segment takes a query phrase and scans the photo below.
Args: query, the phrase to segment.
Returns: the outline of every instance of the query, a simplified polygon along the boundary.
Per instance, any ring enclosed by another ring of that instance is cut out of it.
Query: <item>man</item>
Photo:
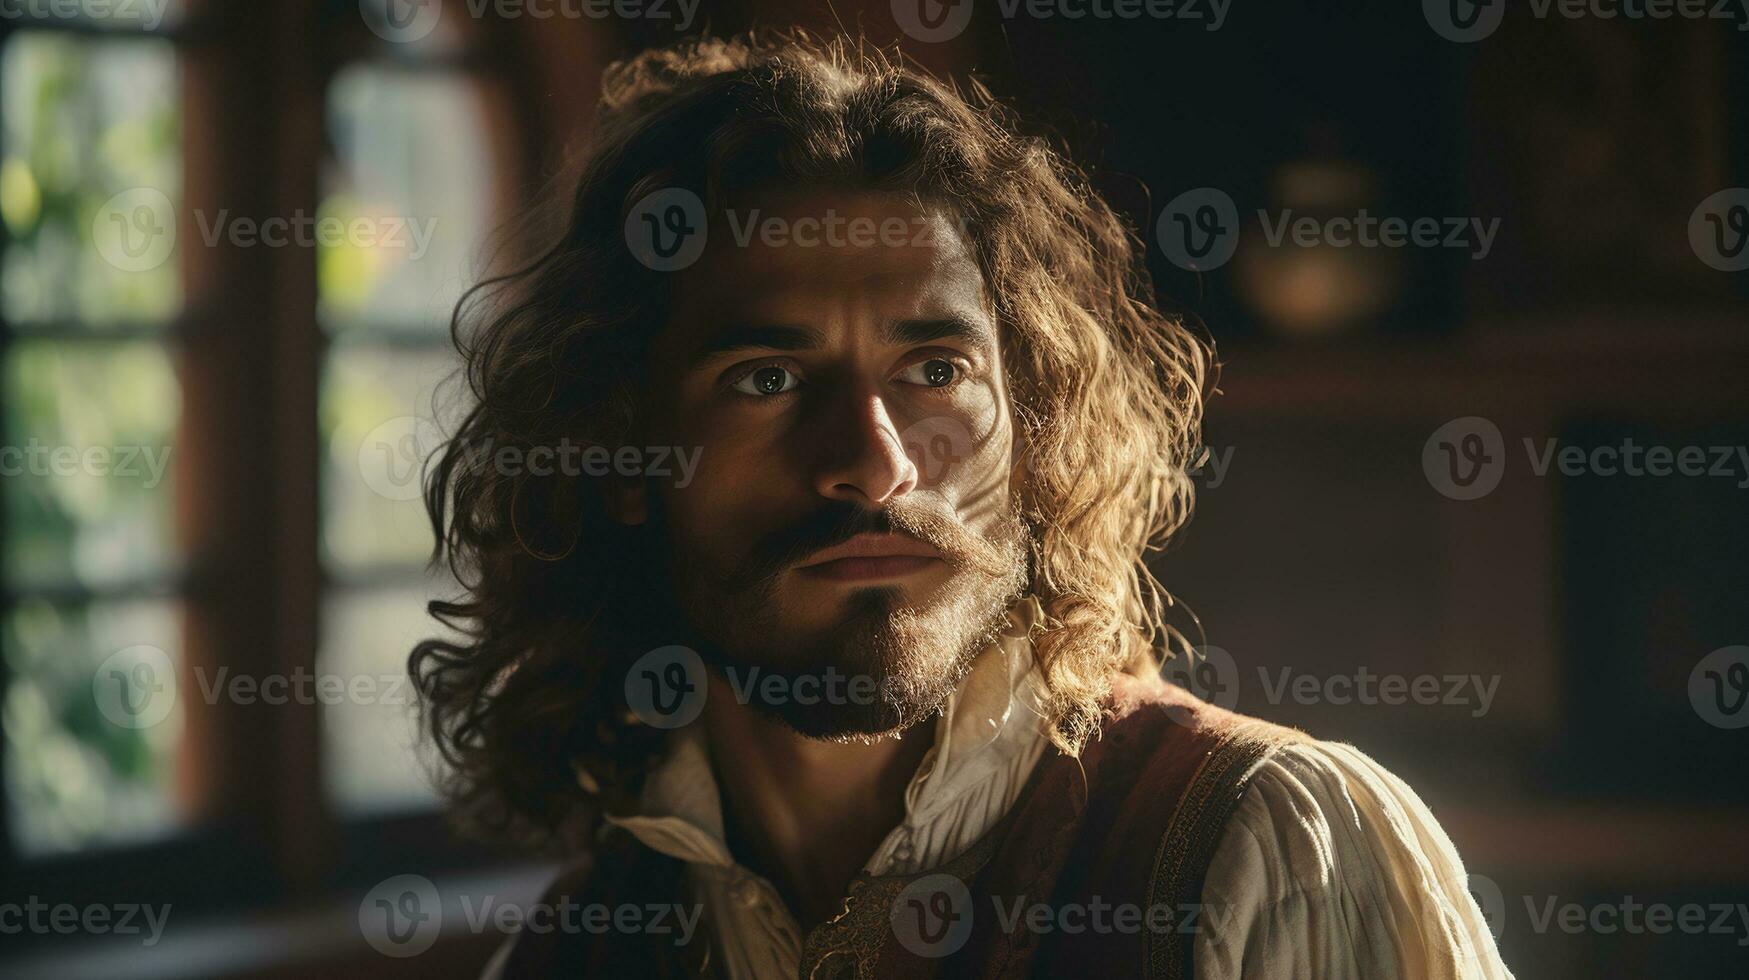
[[[475,406],[432,472],[427,500],[468,595],[433,607],[463,638],[427,641],[412,656],[430,730],[452,768],[449,794],[476,825],[558,845],[576,862],[545,902],[600,911],[613,926],[524,930],[488,968],[502,977],[614,975],[812,976],[1506,977],[1449,840],[1411,790],[1357,751],[1216,709],[1159,680],[1162,660],[1180,639],[1162,618],[1167,602],[1142,560],[1185,522],[1210,352],[1189,330],[1153,309],[1141,254],[1128,229],[1055,152],[1016,133],[991,101],[850,48],[795,40],[701,43],[645,54],[607,73],[602,118],[556,245],[465,303],[457,319]]]

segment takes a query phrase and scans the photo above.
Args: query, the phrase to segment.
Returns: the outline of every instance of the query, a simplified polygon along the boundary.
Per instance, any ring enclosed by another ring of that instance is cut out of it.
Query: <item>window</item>
[[[421,468],[451,416],[433,403],[458,365],[447,329],[454,304],[472,281],[522,167],[506,52],[488,58],[472,18],[454,16],[416,42],[385,33],[360,4],[194,4],[108,4],[110,10],[163,10],[163,22],[61,17],[53,4],[0,19],[0,468],[0,891],[79,903],[128,901],[127,887],[192,910],[288,900],[345,883],[479,859],[445,834],[416,737],[406,658],[415,642],[439,631],[424,604],[456,589],[446,570],[427,570],[432,538],[421,495]]]
[[[179,622],[181,582],[175,499],[179,388],[170,327],[181,309],[180,282],[169,254],[180,187],[177,52],[170,42],[118,26],[113,35],[31,28],[10,34],[0,51],[0,213],[8,237],[0,279],[0,313],[5,321],[3,383],[6,452],[3,487],[6,687],[0,715],[5,734],[4,772],[11,843],[21,854],[36,855],[145,840],[174,831],[186,814],[177,789],[183,739],[182,710],[171,690],[182,655]]]

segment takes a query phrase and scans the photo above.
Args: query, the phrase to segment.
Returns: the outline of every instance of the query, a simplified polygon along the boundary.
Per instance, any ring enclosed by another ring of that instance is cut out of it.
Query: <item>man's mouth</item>
[[[861,533],[839,544],[813,553],[796,566],[796,571],[806,576],[833,581],[857,581],[900,577],[926,569],[944,560],[938,549],[910,535],[897,533]]]

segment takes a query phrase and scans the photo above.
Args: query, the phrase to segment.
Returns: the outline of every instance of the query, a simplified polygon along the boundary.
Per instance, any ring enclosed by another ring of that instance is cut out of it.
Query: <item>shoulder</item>
[[[1235,977],[1252,974],[1348,977],[1402,976],[1510,978],[1469,890],[1461,858],[1431,812],[1404,782],[1352,746],[1308,739],[1282,745],[1261,761],[1226,826],[1209,867],[1202,895],[1211,928],[1197,938],[1198,978]]]

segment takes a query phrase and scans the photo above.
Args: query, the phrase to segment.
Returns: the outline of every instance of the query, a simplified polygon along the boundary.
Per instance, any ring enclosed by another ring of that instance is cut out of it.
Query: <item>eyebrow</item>
[[[695,367],[726,354],[750,350],[806,351],[824,347],[823,333],[812,328],[783,324],[762,325],[729,324],[714,331],[690,358],[691,366]],[[991,347],[992,333],[985,323],[962,316],[952,315],[945,317],[908,320],[890,324],[883,330],[883,341],[895,345],[912,345],[947,339],[955,339],[987,351]]]

